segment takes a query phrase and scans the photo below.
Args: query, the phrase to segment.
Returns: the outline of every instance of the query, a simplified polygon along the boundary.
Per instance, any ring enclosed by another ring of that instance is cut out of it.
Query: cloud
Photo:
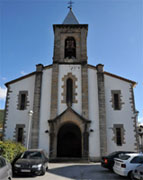
[[[26,71],[25,73],[23,70],[19,73],[22,75],[26,75]]]
[[[0,87],[0,100],[2,100],[6,98],[6,94],[7,90],[8,89]]]
[[[4,81],[6,80],[6,77],[4,77],[0,78]]]
[[[139,117],[138,120],[139,123],[143,123],[143,117]]]

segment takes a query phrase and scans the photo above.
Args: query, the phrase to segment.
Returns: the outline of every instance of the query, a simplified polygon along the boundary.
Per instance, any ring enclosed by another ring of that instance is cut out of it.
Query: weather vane
[[[72,2],[71,0],[67,3],[70,5],[68,7],[71,11],[72,7],[72,6],[74,2]]]

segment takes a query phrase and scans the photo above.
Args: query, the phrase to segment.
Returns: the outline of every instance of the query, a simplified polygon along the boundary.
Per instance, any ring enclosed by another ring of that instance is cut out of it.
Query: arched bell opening
[[[76,58],[76,42],[74,38],[72,37],[68,37],[65,41],[65,58],[67,58],[71,59],[72,58]]]

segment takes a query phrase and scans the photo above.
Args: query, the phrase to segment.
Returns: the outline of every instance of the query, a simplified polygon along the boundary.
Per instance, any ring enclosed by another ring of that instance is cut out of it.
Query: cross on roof
[[[74,2],[70,0],[68,3],[69,4],[68,8],[71,10],[72,9],[72,5]]]

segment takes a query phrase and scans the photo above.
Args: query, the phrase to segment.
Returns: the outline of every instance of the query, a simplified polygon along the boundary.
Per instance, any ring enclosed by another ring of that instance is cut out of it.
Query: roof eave
[[[27,78],[31,76],[36,74],[36,71],[33,72],[28,74],[15,79],[6,83],[5,84],[6,87],[9,88],[7,87],[11,84],[19,81]],[[43,69],[47,69],[52,67],[52,65],[47,65],[49,66],[44,66]]]
[[[138,83],[136,82],[125,78],[111,73],[104,71],[104,75],[105,74],[112,77],[117,78],[121,80],[125,81],[132,84],[134,88],[134,86]]]

